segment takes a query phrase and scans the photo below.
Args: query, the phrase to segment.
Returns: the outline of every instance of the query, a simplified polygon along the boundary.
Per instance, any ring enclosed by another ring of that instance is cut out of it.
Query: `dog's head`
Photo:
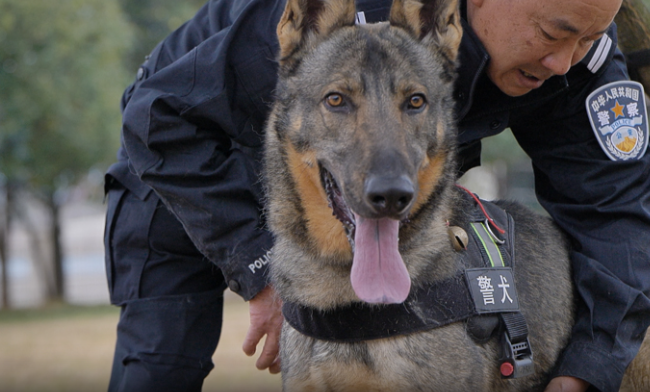
[[[351,275],[352,285],[358,297],[367,302],[402,302],[410,291],[410,277],[398,250],[400,226],[417,219],[417,215],[451,182],[455,140],[452,93],[456,58],[462,34],[456,0],[394,0],[389,23],[355,26],[355,0],[289,0],[277,29],[280,46],[280,72],[276,105],[269,122],[267,149],[277,149],[282,157],[282,165],[291,184],[292,198],[298,205],[290,212],[281,206],[288,205],[287,200],[273,201],[290,195],[274,193],[274,173],[266,174],[270,193],[270,217],[272,228],[277,232],[283,232],[279,222],[291,224],[286,217],[273,218],[279,214],[295,214],[303,217],[303,225],[312,249],[322,256],[354,254]]]

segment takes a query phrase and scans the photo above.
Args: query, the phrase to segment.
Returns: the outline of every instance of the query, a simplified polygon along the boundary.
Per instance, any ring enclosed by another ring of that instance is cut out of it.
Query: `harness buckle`
[[[523,341],[513,344],[510,339],[508,332],[504,330],[502,342],[502,352],[504,356],[500,361],[500,372],[503,379],[511,379],[523,377],[530,375],[534,373],[534,367],[532,351],[528,338],[526,337]]]

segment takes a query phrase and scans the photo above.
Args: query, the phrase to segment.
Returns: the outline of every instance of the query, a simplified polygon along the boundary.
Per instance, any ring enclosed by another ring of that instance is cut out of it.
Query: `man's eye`
[[[547,32],[543,29],[540,28],[541,35],[546,39],[550,41],[557,41],[558,39]]]
[[[594,42],[595,41],[591,39],[581,40],[581,45],[585,47],[590,47]]]
[[[581,40],[581,44],[584,46],[590,46],[597,40],[601,38],[602,37],[592,38],[586,37]]]

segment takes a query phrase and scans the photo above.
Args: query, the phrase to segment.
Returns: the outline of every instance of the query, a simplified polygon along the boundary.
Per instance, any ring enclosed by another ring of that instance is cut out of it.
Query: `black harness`
[[[469,242],[459,254],[465,269],[459,271],[453,276],[429,286],[415,289],[402,304],[372,305],[361,302],[327,311],[320,310],[289,302],[283,303],[283,314],[288,323],[299,332],[317,339],[340,342],[353,342],[397,336],[433,329],[464,320],[478,328],[478,336],[470,332],[476,340],[491,336],[494,329],[500,325],[502,352],[500,371],[504,378],[514,378],[530,375],[533,371],[532,353],[528,339],[528,331],[525,320],[520,312],[513,274],[515,265],[514,244],[514,221],[508,213],[493,203],[480,200],[468,190],[466,196],[474,207],[470,213],[469,225],[467,229]]]

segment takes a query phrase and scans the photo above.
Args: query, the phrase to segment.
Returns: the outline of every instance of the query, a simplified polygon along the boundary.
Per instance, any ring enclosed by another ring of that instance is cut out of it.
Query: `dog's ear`
[[[458,0],[394,0],[390,14],[390,24],[406,29],[416,38],[422,40],[431,40],[445,55],[451,63],[455,63],[462,36],[462,28]]]
[[[296,52],[300,49],[306,38],[310,36],[326,36],[339,27],[355,25],[355,0],[287,0],[284,12],[277,27],[277,33],[280,46],[280,63],[286,62]]]

